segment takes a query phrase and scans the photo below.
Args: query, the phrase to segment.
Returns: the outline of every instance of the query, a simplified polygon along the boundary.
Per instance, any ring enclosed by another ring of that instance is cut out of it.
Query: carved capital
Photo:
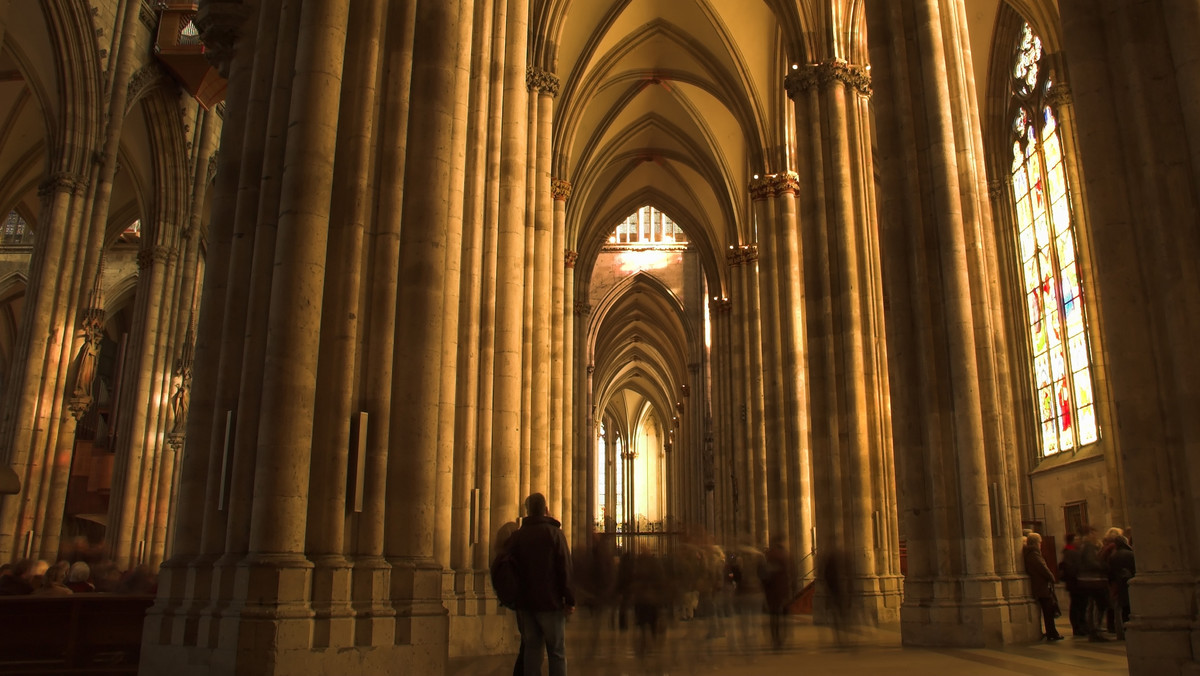
[[[527,69],[527,87],[532,92],[536,91],[553,97],[558,95],[560,83],[556,75],[536,66],[529,66]]]
[[[732,309],[732,301],[728,298],[714,298],[710,303],[710,309],[713,314],[729,314]]]
[[[229,70],[237,44],[241,37],[244,26],[252,11],[248,5],[238,0],[209,0],[200,3],[194,22],[205,46],[205,56],[222,77],[228,78]]]
[[[727,262],[731,268],[745,263],[756,262],[758,258],[757,245],[743,245],[738,247],[732,247],[726,252]]]
[[[155,246],[141,249],[138,254],[137,259],[139,270],[143,270],[156,263],[161,264],[165,263],[174,255],[178,255],[173,250],[163,246]]]
[[[551,178],[551,193],[554,200],[559,201],[564,201],[570,197],[572,191],[572,187],[571,183],[563,179]]]
[[[1047,91],[1044,99],[1046,103],[1056,108],[1068,106],[1072,104],[1072,97],[1070,87],[1066,82],[1056,82],[1051,85]]]
[[[812,89],[822,89],[834,83],[840,83],[855,90],[862,95],[869,97],[872,93],[870,72],[868,67],[853,65],[843,59],[834,59],[823,63],[807,65],[795,70],[785,78],[785,88],[789,97],[793,98]]]
[[[575,302],[574,309],[575,315],[582,317],[586,317],[590,315],[592,307],[588,302],[581,300]]]
[[[773,195],[778,196],[786,193],[799,194],[800,180],[797,172],[788,171],[767,177]]]
[[[771,186],[769,181],[770,177],[761,177],[755,176],[748,184],[751,199],[755,201],[765,199],[771,196],[772,192]]]
[[[57,192],[66,192],[80,197],[85,193],[89,183],[82,177],[69,172],[55,172],[45,179],[38,187],[38,196],[44,199],[50,197]]]
[[[574,268],[578,258],[578,252],[567,249],[564,250],[564,254],[565,268]]]

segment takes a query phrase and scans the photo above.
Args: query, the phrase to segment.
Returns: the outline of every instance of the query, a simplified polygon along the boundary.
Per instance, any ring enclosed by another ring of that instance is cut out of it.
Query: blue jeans
[[[566,617],[563,611],[536,611],[518,610],[518,623],[522,639],[522,656],[524,664],[524,672],[526,676],[540,676],[544,652],[549,655],[549,676],[566,676],[565,637]]]

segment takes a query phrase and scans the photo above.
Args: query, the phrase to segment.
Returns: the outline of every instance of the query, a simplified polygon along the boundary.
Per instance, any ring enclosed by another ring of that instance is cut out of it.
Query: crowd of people
[[[1031,579],[1031,590],[1042,611],[1043,637],[1051,642],[1065,638],[1057,628],[1055,621],[1061,614],[1054,583],[1062,581],[1069,599],[1068,619],[1074,636],[1087,637],[1089,641],[1101,642],[1110,640],[1106,634],[1114,634],[1117,639],[1124,639],[1124,627],[1130,616],[1129,582],[1137,573],[1130,532],[1117,527],[1109,528],[1102,538],[1094,528],[1085,525],[1077,534],[1067,534],[1056,576],[1050,569],[1042,552],[1042,536],[1035,532],[1027,534],[1023,555],[1026,572]]]
[[[818,588],[806,596],[798,571],[805,562],[794,560],[782,540],[774,537],[766,548],[748,542],[728,547],[719,546],[703,533],[693,532],[663,550],[610,533],[595,533],[590,548],[575,561],[576,596],[588,622],[587,639],[582,643],[584,660],[613,652],[612,641],[627,641],[633,655],[646,659],[667,659],[670,663],[720,652],[744,653],[761,649],[784,649],[790,644],[788,615],[802,612],[799,606],[815,602],[826,609],[833,640],[840,646],[848,643],[851,622],[848,559],[831,549],[818,558]]]
[[[144,595],[154,595],[157,587],[156,577],[148,565],[140,564],[122,571],[107,555],[102,545],[93,546],[81,539],[64,549],[61,559],[52,564],[47,561],[26,558],[0,565],[0,596],[34,595],[63,596],[78,593],[110,593]]]

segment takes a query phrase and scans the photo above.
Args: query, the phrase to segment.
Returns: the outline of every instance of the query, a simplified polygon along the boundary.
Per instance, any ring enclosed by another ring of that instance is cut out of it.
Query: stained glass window
[[[688,239],[682,228],[660,210],[647,205],[640,208],[617,225],[607,242],[611,244],[664,245],[686,244]]]
[[[16,210],[10,212],[4,223],[2,238],[3,244],[19,244],[24,243],[27,235],[28,229],[26,222]]]
[[[1042,64],[1042,43],[1027,23],[1023,28],[1014,61],[1012,122],[1013,142],[1012,174],[1017,226],[1017,246],[1029,336],[1036,413],[1042,456],[1052,456],[1099,440],[1093,395],[1092,373],[1085,302],[1080,282],[1076,241],[1060,135],[1053,106],[1045,101],[1052,84]]]

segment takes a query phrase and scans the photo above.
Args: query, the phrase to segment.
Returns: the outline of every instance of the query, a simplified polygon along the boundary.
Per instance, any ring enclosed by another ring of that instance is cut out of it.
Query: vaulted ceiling
[[[530,63],[558,75],[562,86],[555,102],[553,176],[571,181],[573,191],[567,206],[568,241],[580,251],[578,273],[586,276],[616,223],[645,204],[662,210],[685,229],[699,257],[710,295],[727,295],[725,252],[731,247],[754,243],[748,183],[753,176],[792,170],[791,113],[783,82],[792,66],[838,57],[861,63],[865,49],[861,0],[546,0],[534,3],[534,43]],[[666,347],[672,341],[683,341],[688,328],[680,325],[680,312],[666,297],[652,292],[643,281],[627,285],[629,297],[592,316],[595,402],[614,402],[613,416],[626,389],[670,417],[678,384],[686,381],[686,350]],[[986,82],[992,30],[1000,0],[970,0],[965,4],[977,82]]]

